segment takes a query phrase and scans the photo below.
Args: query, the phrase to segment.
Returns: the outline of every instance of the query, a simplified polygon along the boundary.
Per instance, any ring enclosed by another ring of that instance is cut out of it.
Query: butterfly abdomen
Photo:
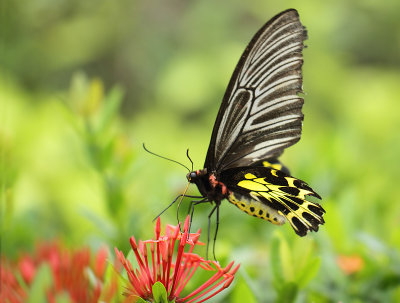
[[[245,196],[242,196],[231,191],[228,197],[227,196],[228,201],[235,205],[241,210],[246,213],[255,217],[266,220],[274,224],[281,225],[285,223],[285,217],[279,214],[278,211],[270,207],[265,204],[253,199],[249,199]]]

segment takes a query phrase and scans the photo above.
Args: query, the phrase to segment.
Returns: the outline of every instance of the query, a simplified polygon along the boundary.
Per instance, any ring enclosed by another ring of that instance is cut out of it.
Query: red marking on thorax
[[[218,186],[221,188],[221,193],[224,195],[226,195],[229,191],[224,183],[221,182],[217,180],[214,174],[212,174],[209,176],[209,180],[212,187],[215,188]]]

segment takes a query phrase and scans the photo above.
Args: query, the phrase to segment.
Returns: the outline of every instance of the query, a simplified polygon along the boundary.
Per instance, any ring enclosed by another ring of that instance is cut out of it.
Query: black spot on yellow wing
[[[255,217],[263,219],[275,224],[282,225],[285,221],[284,216],[280,215],[277,210],[274,209],[262,202],[257,200],[253,197],[247,196],[243,196],[237,193],[231,192],[227,199],[241,210],[246,213]]]
[[[306,196],[313,196],[319,198],[321,197],[316,193],[304,182],[288,175],[278,170],[271,169],[262,176],[257,176],[253,173],[248,173],[244,174],[244,179],[239,181],[236,185],[249,191],[251,197],[255,200],[253,203],[250,201],[241,204],[243,210],[252,214],[257,210],[256,216],[267,220],[273,223],[278,221],[278,218],[285,217],[298,235],[302,236],[306,235],[308,231],[318,231],[318,226],[324,223],[323,215],[325,211],[319,204],[306,200]],[[270,218],[266,214],[274,211],[275,209],[275,214]],[[255,201],[261,202],[254,207]],[[264,211],[260,215],[260,210]],[[232,203],[237,204],[230,199]]]

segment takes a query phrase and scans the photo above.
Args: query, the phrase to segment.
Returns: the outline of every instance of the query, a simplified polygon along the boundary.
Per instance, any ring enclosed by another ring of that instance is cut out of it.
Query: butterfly
[[[278,158],[286,148],[298,142],[301,136],[303,116],[302,109],[304,101],[298,94],[302,92],[302,73],[304,40],[307,40],[307,31],[300,21],[298,12],[292,8],[280,13],[267,22],[254,36],[243,53],[234,71],[223,98],[212,132],[211,139],[203,169],[190,171],[187,175],[188,182],[196,184],[201,195],[200,200],[192,201],[192,215],[195,205],[207,202],[215,204],[208,218],[217,210],[217,224],[215,238],[218,229],[219,207],[224,199],[235,205],[245,213],[268,221],[280,225],[288,221],[298,236],[305,236],[308,231],[318,231],[320,225],[324,224],[323,216],[325,211],[319,204],[306,200],[307,195],[322,199],[319,195],[303,181],[290,175],[289,170],[279,162]]]

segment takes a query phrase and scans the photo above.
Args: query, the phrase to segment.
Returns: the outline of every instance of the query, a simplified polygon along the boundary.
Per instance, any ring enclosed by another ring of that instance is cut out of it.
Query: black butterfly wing
[[[227,199],[241,210],[253,216],[267,220],[275,224],[283,224],[287,220],[298,235],[302,236],[306,235],[308,231],[318,231],[320,224],[324,224],[323,214],[326,212],[319,204],[306,200],[306,196],[313,196],[320,199],[320,196],[309,187],[306,183],[287,174],[282,171],[267,167],[258,166],[260,167],[241,167],[224,170],[220,175],[220,179],[228,188],[230,193]]]
[[[304,46],[303,42],[307,37],[306,30],[300,22],[298,13],[293,8],[279,14],[266,23],[255,35],[245,50],[236,67],[225,94],[214,126],[204,167],[210,170],[219,172],[233,167],[249,166],[260,160],[278,157],[286,147],[294,144],[300,139],[303,116],[302,111],[303,99],[297,95],[302,89],[302,79],[301,68],[303,63],[302,50]]]

